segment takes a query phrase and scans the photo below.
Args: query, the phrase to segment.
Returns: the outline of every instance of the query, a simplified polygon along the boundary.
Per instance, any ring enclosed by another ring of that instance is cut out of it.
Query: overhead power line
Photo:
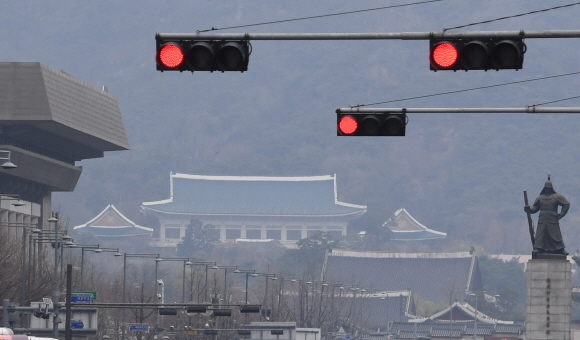
[[[531,105],[531,107],[539,106],[553,103],[560,102],[573,99],[580,98],[580,95],[576,96],[575,96],[562,99],[556,100],[551,101],[537,104]]]
[[[388,9],[411,6],[415,5],[419,5],[436,2],[445,1],[443,0],[426,0],[417,2],[395,5],[386,6],[366,9],[334,13],[321,15],[302,17],[297,18],[280,20],[257,23],[225,27],[217,28],[213,27],[210,29],[196,31],[199,32],[204,32],[237,28],[249,27],[256,26],[289,22],[320,18],[336,16],[358,13],[374,11]]]
[[[504,86],[536,81],[549,79],[567,76],[580,74],[580,70],[576,72],[574,72],[557,75],[535,78],[517,81],[497,84],[477,87],[459,90],[450,91],[432,94],[410,97],[379,102],[372,103],[366,104],[359,104],[349,107],[362,107],[383,104],[395,102],[425,98],[458,93],[471,91],[491,88]],[[539,105],[543,105],[548,103],[544,103],[542,104],[536,104]]]
[[[444,28],[443,32],[450,30],[467,27],[481,24],[493,22],[518,17],[545,12],[552,10],[564,8],[573,6],[578,5],[580,4],[580,2],[575,2],[577,3],[572,3],[570,4],[557,6],[540,10],[537,10],[529,12],[508,16],[477,22],[463,25],[449,28]]]

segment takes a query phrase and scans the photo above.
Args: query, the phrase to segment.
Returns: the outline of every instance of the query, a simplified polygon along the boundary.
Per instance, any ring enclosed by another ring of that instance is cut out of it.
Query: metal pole
[[[123,274],[122,295],[122,302],[125,303],[126,283],[126,262],[127,254],[123,253],[124,262],[123,265]],[[122,326],[121,324],[122,332],[122,340],[125,340],[125,308],[122,308]]]
[[[208,291],[208,265],[205,265],[205,285],[204,289],[205,297],[205,302],[209,302]]]
[[[3,327],[8,328],[9,326],[9,311],[8,313],[9,305],[9,301],[8,299],[4,299],[3,302]]]
[[[23,227],[22,242],[22,266],[21,271],[22,269],[21,282],[21,298],[20,305],[23,306],[25,305],[26,283],[26,237],[27,237],[26,233],[26,229],[27,228]]]
[[[182,303],[185,303],[185,284],[186,266],[186,261],[183,261],[183,267],[182,284]]]
[[[71,306],[72,286],[72,264],[67,264],[66,280],[67,282],[66,302],[65,333],[65,340],[72,340],[71,322],[72,310]]]
[[[248,302],[248,278],[249,274],[250,273],[246,272],[246,276],[245,289],[245,303],[247,306]]]
[[[265,309],[264,316],[265,318],[267,315],[268,307],[267,303],[268,287],[268,276],[265,276],[266,281],[265,286],[264,306],[264,311]]]
[[[478,306],[477,299],[477,293],[475,293],[475,305],[474,322],[474,340],[478,339],[477,338],[477,310]]]
[[[58,304],[60,292],[59,289],[58,264],[58,228],[57,220],[53,214],[49,222],[54,225],[54,265],[54,279],[53,296],[52,300],[53,304],[53,338],[58,339]]]
[[[520,30],[518,31],[478,31],[456,32],[442,31],[444,32],[406,32],[384,33],[204,33],[160,33],[156,34],[156,39],[217,40],[424,40],[448,38],[520,38],[524,39],[539,38],[580,38],[580,30],[562,30],[528,31]]]
[[[83,247],[81,247],[81,260],[80,277],[80,288],[82,291],[84,284],[83,278],[84,268],[84,256],[85,248]]]
[[[225,304],[229,303],[227,301],[227,268],[225,268],[224,271],[224,300],[223,298],[224,304]]]
[[[552,113],[580,113],[580,107],[542,107],[528,106],[530,107],[518,108],[380,108],[354,107],[338,108],[334,111],[337,113],[415,113],[527,113],[531,114]]]

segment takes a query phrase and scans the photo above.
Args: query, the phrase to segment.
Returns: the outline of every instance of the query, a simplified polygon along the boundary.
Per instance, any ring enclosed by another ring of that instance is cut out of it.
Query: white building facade
[[[204,225],[211,225],[216,237],[224,242],[274,240],[290,245],[317,232],[328,232],[336,239],[346,234],[349,221],[366,213],[366,206],[350,204],[337,201],[336,176],[286,177],[239,176],[210,176],[179,174],[170,173],[170,199],[142,203],[142,211],[146,214],[156,216],[160,221],[159,239],[153,239],[152,245],[163,247],[175,247],[185,235],[185,230],[192,220],[198,220]]]

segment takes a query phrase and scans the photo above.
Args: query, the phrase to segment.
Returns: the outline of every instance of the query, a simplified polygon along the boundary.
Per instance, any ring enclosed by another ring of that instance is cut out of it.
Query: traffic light
[[[405,136],[407,117],[405,113],[343,113],[337,112],[337,136]]]
[[[249,56],[251,53],[251,44],[246,40],[203,40],[181,39],[166,39],[156,35],[156,62],[158,71],[211,71],[219,71],[223,72],[228,71],[237,71],[242,72],[247,71]]]
[[[430,69],[434,71],[443,70],[466,70],[513,69],[517,70],[522,68],[526,46],[522,39],[485,38],[487,39],[430,39]]]
[[[259,313],[261,309],[261,306],[259,305],[243,305],[241,306],[240,307],[240,313]]]
[[[159,309],[158,310],[158,314],[161,315],[177,315],[177,309],[169,308],[161,308]]]

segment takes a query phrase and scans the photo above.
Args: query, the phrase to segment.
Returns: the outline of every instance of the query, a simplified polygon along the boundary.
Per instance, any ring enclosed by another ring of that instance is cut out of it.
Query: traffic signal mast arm
[[[363,108],[359,107],[343,108],[336,108],[336,114],[359,113],[387,113],[396,114],[419,113],[528,113],[532,114],[555,113],[568,113],[575,114],[580,113],[580,107],[543,107],[530,106],[522,108]]]
[[[409,32],[387,33],[193,33],[157,33],[156,38],[167,40],[190,40],[197,41],[220,40],[419,40],[442,39],[467,39],[500,38],[511,39],[518,38],[522,39],[543,38],[580,38],[580,30],[560,30],[528,31],[521,30],[517,31],[483,31],[451,32],[447,31],[441,32]]]

